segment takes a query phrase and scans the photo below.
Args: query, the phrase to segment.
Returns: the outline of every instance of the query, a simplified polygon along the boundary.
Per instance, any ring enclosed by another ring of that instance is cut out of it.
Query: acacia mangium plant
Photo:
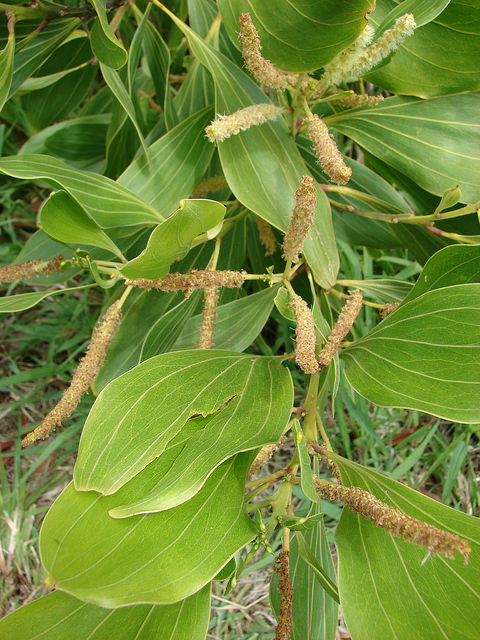
[[[270,597],[277,623],[270,636],[280,640],[335,640],[339,606],[353,640],[479,639],[480,521],[339,454],[335,445],[333,403],[339,388],[359,394],[376,406],[412,409],[465,425],[480,423],[480,93],[480,5],[477,0],[276,0],[189,0],[110,2],[104,0],[20,3],[8,0],[1,7],[0,87],[3,185],[16,178],[39,186],[46,197],[38,215],[38,228],[13,264],[0,267],[2,313],[20,312],[48,299],[96,286],[106,302],[88,347],[60,401],[39,424],[26,427],[22,444],[34,455],[74,413],[82,395],[92,388],[96,397],[82,432],[72,480],[46,514],[40,536],[40,554],[51,592],[0,621],[0,638],[70,640],[203,640],[207,635],[212,581],[224,581],[227,594],[259,551],[276,556]],[[352,273],[347,264],[352,248],[424,267],[414,284],[406,272]],[[335,536],[335,563],[323,520],[326,503],[344,505]],[[269,461],[284,440],[294,441],[288,463],[268,468]],[[291,327],[294,347],[274,338],[279,325]]]

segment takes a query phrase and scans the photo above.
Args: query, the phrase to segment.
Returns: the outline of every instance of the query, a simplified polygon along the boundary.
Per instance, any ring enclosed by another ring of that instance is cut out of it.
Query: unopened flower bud
[[[348,334],[355,321],[362,306],[363,296],[359,290],[355,290],[351,294],[343,308],[338,318],[334,328],[320,354],[318,360],[321,367],[328,366],[341,345],[343,341]]]
[[[291,220],[284,239],[283,248],[283,253],[284,257],[287,262],[299,262],[299,253],[302,253],[304,243],[314,219],[316,202],[316,189],[314,181],[309,175],[304,175],[301,180],[295,195],[295,203]]]
[[[463,556],[466,564],[471,550],[469,543],[465,540],[455,535],[407,515],[400,510],[383,502],[370,493],[358,487],[348,487],[327,482],[316,479],[314,483],[317,491],[322,498],[331,501],[343,501],[351,510],[360,514],[396,537],[402,537],[405,541],[414,543],[426,549],[434,555],[440,554],[453,559],[456,552]]]
[[[309,374],[314,374],[319,368],[315,353],[316,341],[314,320],[312,312],[305,301],[298,295],[293,295],[292,300],[290,305],[293,309],[296,321],[296,332],[297,342],[295,358],[297,363],[304,373]]]
[[[26,436],[22,442],[22,446],[27,446],[40,439],[44,439],[66,419],[71,415],[78,405],[83,394],[87,392],[89,387],[94,380],[105,359],[107,350],[121,321],[121,306],[119,302],[115,302],[109,308],[94,330],[91,341],[85,355],[80,362],[73,376],[71,383],[54,409],[48,413],[41,425]]]
[[[229,115],[218,115],[216,119],[205,129],[208,139],[212,142],[220,142],[249,128],[275,119],[279,116],[283,109],[274,105],[267,103],[252,105],[239,110]]]
[[[352,171],[345,163],[342,156],[325,123],[321,120],[317,114],[313,114],[306,118],[307,130],[316,154],[323,170],[335,184],[345,185],[350,179]]]
[[[247,68],[256,80],[263,86],[279,90],[284,90],[297,83],[297,75],[282,72],[275,67],[272,63],[261,55],[262,46],[256,29],[249,13],[242,13],[239,17],[240,28],[238,37],[242,47],[242,54]]]

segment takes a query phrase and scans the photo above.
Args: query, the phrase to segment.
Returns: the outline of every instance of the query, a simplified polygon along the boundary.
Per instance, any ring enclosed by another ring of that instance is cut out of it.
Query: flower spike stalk
[[[71,383],[56,406],[47,415],[39,426],[25,437],[22,442],[23,447],[27,446],[40,439],[44,439],[61,424],[67,418],[71,415],[78,405],[82,396],[87,392],[89,387],[94,380],[105,359],[107,350],[121,322],[121,304],[119,300],[110,306],[100,322],[96,326],[86,353],[80,362],[73,376]]]

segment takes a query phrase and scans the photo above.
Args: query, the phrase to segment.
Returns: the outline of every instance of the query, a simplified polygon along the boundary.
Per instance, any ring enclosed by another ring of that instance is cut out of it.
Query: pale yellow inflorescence
[[[343,308],[338,318],[334,328],[320,354],[318,360],[320,366],[324,367],[329,365],[354,323],[362,306],[363,296],[359,290],[355,290],[351,294]]]
[[[80,362],[73,376],[71,383],[54,409],[48,413],[41,425],[26,436],[22,442],[22,446],[27,446],[40,439],[44,439],[61,424],[67,418],[71,415],[78,405],[83,394],[85,394],[96,376],[105,359],[107,350],[120,324],[122,315],[120,303],[117,301],[111,305],[101,320],[95,328],[86,353]]]
[[[292,298],[290,306],[292,307],[295,315],[296,325],[296,335],[297,341],[295,358],[298,365],[305,374],[314,374],[319,368],[315,352],[316,343],[315,326],[312,312],[305,301],[300,296],[295,294]]]
[[[321,79],[321,83],[324,87],[337,85],[346,80],[350,73],[350,70],[356,65],[358,60],[372,40],[374,35],[374,30],[370,25],[366,25],[365,29],[351,45],[337,55],[328,63],[324,66],[324,73]]]
[[[408,542],[414,543],[426,549],[434,555],[440,554],[453,559],[455,552],[461,554],[467,564],[471,549],[469,543],[455,534],[450,533],[405,514],[399,509],[388,505],[380,500],[370,493],[358,487],[348,487],[327,482],[316,479],[314,483],[317,491],[322,498],[331,501],[343,501],[351,510],[360,514],[396,537],[401,537]]]
[[[277,443],[269,444],[264,446],[256,457],[251,466],[249,472],[249,476],[253,475],[259,471],[270,459],[275,452],[283,445],[286,440],[286,435],[283,435]]]
[[[268,223],[258,216],[256,216],[256,221],[259,232],[260,241],[265,248],[266,255],[270,255],[274,254],[276,250],[277,244],[275,236],[271,227]]]
[[[297,263],[299,260],[299,254],[302,253],[304,243],[314,219],[316,202],[316,189],[314,181],[309,175],[304,175],[301,180],[295,195],[295,203],[292,217],[283,242],[283,255],[286,261]]]
[[[202,323],[200,331],[200,337],[198,347],[200,349],[210,349],[213,345],[213,338],[215,325],[215,321],[217,317],[217,306],[219,294],[219,288],[209,286],[204,288],[204,302],[202,318]]]
[[[340,185],[344,185],[349,181],[352,171],[344,162],[343,157],[336,144],[329,132],[327,125],[323,122],[317,114],[313,114],[306,118],[307,130],[317,157],[323,170],[333,182]]]
[[[344,80],[351,81],[356,80],[364,75],[371,69],[380,63],[386,57],[398,49],[401,44],[410,36],[413,35],[416,25],[413,14],[407,13],[396,20],[394,26],[383,33],[376,42],[361,53],[350,68]]]
[[[275,640],[291,640],[292,636],[293,591],[293,588],[289,573],[289,551],[283,550],[277,557],[275,563],[275,570],[279,576],[278,589],[281,595],[280,611],[278,617],[278,622],[276,630]]]
[[[282,72],[275,67],[271,62],[263,57],[261,53],[262,46],[256,29],[249,13],[242,13],[239,17],[240,30],[238,35],[242,48],[242,54],[247,68],[256,80],[263,86],[279,90],[284,90],[297,84],[298,79],[296,75]]]
[[[185,291],[189,294],[194,290],[209,287],[225,287],[230,288],[241,287],[245,280],[245,272],[226,270],[219,271],[211,270],[192,270],[186,274],[178,273],[170,273],[159,279],[134,279],[125,281],[126,286],[133,286],[148,289],[157,289],[163,291]]]
[[[61,264],[63,260],[63,256],[57,256],[49,261],[37,260],[0,267],[0,282],[13,282],[20,279],[35,276],[42,274],[47,276],[54,272],[61,270]]]
[[[189,197],[192,199],[199,198],[209,193],[214,193],[223,189],[228,186],[225,177],[220,175],[218,176],[213,176],[204,180],[195,186]]]
[[[277,118],[284,109],[268,103],[261,103],[263,104],[252,105],[239,110],[229,115],[218,115],[212,123],[206,127],[205,131],[208,138],[211,142],[221,142],[228,138],[241,132],[247,130],[253,126],[257,126],[266,122]]]
[[[352,108],[364,106],[374,106],[378,104],[385,99],[383,96],[377,96],[362,94],[354,94],[356,93],[335,100],[335,104],[343,107]]]

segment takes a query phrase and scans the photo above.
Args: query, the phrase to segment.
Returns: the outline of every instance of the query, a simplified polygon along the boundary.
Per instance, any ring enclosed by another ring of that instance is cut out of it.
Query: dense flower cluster
[[[322,367],[328,366],[341,345],[343,341],[348,334],[355,321],[362,306],[363,296],[359,290],[355,290],[351,294],[343,308],[338,318],[334,328],[321,352],[319,356],[319,365]]]
[[[268,103],[263,103],[246,107],[235,112],[229,115],[217,115],[216,119],[205,129],[206,135],[211,142],[221,142],[230,137],[248,129],[253,126],[262,124],[270,120],[274,120],[279,116],[283,109]]]
[[[326,125],[317,114],[313,114],[306,118],[307,131],[318,159],[323,170],[335,184],[345,185],[350,179],[352,171],[344,162],[343,157],[331,135]]]
[[[299,253],[302,253],[304,243],[314,219],[316,203],[316,188],[313,179],[308,175],[304,175],[301,180],[295,195],[295,203],[292,217],[283,242],[283,253],[284,257],[287,262],[299,262]]]
[[[209,287],[226,287],[233,288],[242,286],[245,279],[245,274],[241,272],[228,270],[221,271],[209,270],[196,270],[194,269],[187,274],[177,273],[170,273],[159,279],[126,279],[125,284],[131,286],[148,289],[157,289],[163,291],[186,291],[188,296],[194,290]]]

